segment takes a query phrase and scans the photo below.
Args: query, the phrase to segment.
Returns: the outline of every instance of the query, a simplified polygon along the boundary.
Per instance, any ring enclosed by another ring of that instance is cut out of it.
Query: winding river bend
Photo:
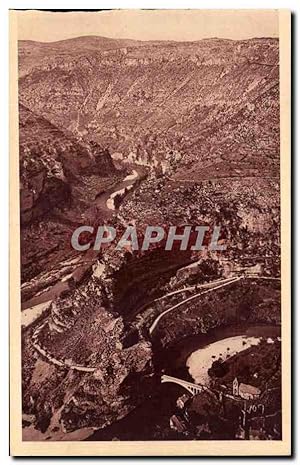
[[[123,200],[124,197],[134,189],[134,187],[138,185],[140,181],[146,177],[146,170],[142,167],[138,165],[130,165],[131,173],[127,175],[124,179],[117,183],[109,189],[104,192],[100,193],[96,196],[95,203],[102,211],[106,213],[106,217],[111,217],[118,208],[115,202],[117,195]]]
[[[68,291],[70,288],[69,278],[75,277],[75,282],[88,267],[91,266],[98,256],[100,252],[89,249],[83,256],[79,256],[73,272],[42,292],[30,298],[29,300],[22,302],[22,326],[26,326],[32,323],[41,316],[42,312],[46,310],[51,302],[60,296],[64,291]],[[124,179],[118,182],[104,192],[97,195],[95,201],[95,205],[103,212],[103,219],[109,219],[115,214],[119,207],[114,203],[118,195],[123,200],[146,176],[146,169],[138,165],[131,164],[128,168],[132,171]]]
[[[174,414],[177,398],[186,391],[178,385],[168,383],[160,384],[160,374],[165,373],[188,381],[196,382],[191,373],[191,357],[196,357],[197,361],[192,370],[194,375],[208,376],[203,365],[208,359],[208,355],[212,356],[216,349],[222,346],[227,349],[229,339],[232,343],[232,354],[240,347],[237,341],[247,340],[246,348],[255,343],[262,337],[272,339],[280,336],[280,327],[271,325],[256,325],[250,326],[232,325],[212,330],[206,334],[186,337],[175,343],[167,349],[158,351],[155,356],[155,362],[157,373],[157,388],[151,397],[124,418],[106,428],[97,431],[86,440],[91,441],[96,441],[117,439],[124,440],[147,440],[162,439],[161,431],[169,429],[169,419]],[[211,357],[210,367],[213,361]]]
[[[153,394],[127,416],[104,429],[97,431],[87,439],[99,441],[116,439],[131,440],[162,439],[160,431],[169,429],[169,419],[174,412],[176,400],[184,391],[177,385],[160,383],[160,376],[162,372],[168,374],[197,383],[210,384],[207,370],[211,365],[213,358],[221,354],[225,355],[224,350],[231,349],[225,354],[230,356],[239,351],[259,342],[261,337],[275,338],[280,336],[280,327],[263,325],[247,327],[237,326],[222,327],[208,333],[190,337],[185,337],[166,350],[154,350],[155,374],[157,381]],[[106,191],[98,195],[95,200],[95,204],[104,212],[107,218],[112,217],[118,209],[118,205],[115,201],[119,195],[121,200],[133,190],[145,176],[145,170],[140,167],[132,168],[132,173]],[[40,316],[43,309],[40,304],[45,304],[45,308],[64,291],[69,289],[69,283],[65,276],[56,284],[23,304],[23,308],[27,309],[26,316],[26,321],[31,323]],[[90,250],[84,256],[84,260],[90,267],[98,256],[98,252]],[[75,266],[75,272],[79,272],[83,262],[77,262]]]

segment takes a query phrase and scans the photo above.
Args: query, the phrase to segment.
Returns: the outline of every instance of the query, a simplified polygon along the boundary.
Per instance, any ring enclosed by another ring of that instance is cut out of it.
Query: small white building
[[[241,397],[242,399],[249,400],[258,399],[261,393],[260,389],[254,386],[242,383],[239,383],[237,378],[235,377],[233,381],[233,395],[237,397]]]

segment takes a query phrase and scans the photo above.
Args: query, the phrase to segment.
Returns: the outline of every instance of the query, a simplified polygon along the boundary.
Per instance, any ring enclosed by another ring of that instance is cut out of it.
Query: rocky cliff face
[[[205,334],[212,330],[224,326],[238,324],[263,324],[280,325],[281,320],[280,303],[280,288],[279,281],[274,282],[255,279],[248,279],[236,282],[226,288],[217,290],[213,293],[208,294],[195,300],[192,304],[182,306],[166,315],[160,322],[153,336],[161,347],[165,347],[186,336],[198,334]]]
[[[101,176],[112,176],[116,171],[109,152],[103,149],[95,142],[89,143],[76,140],[71,134],[67,134],[42,117],[36,115],[30,110],[20,104],[19,111],[20,141],[20,199],[21,217],[22,223],[27,223],[51,211],[54,207],[63,208],[70,206],[72,194],[72,185],[80,183],[80,176],[93,174]]]
[[[59,300],[51,306],[49,315],[47,319],[32,326],[23,342],[23,411],[32,419],[27,432],[28,438],[39,438],[40,433],[54,440],[63,435],[65,439],[70,432],[88,427],[103,427],[123,417],[147,396],[152,384],[152,352],[150,343],[141,339],[132,347],[124,349],[121,342],[124,335],[124,327],[121,319],[104,309],[101,294],[101,281],[93,275],[89,281]]]
[[[167,154],[176,151],[183,156],[185,176],[208,176],[208,169],[225,162],[231,171],[254,172],[272,170],[278,161],[278,72],[278,39],[255,39],[243,41],[212,39],[186,43],[158,42],[131,44],[121,44],[116,41],[113,49],[108,50],[99,39],[97,47],[94,40],[82,37],[77,51],[78,40],[74,39],[52,45],[20,43],[20,101],[40,115],[46,116],[50,121],[75,133],[90,137],[110,147],[111,151],[136,160],[152,163],[166,159]],[[222,166],[219,173],[229,170]]]
[[[262,263],[268,276],[279,276],[280,247],[278,39],[256,39],[244,41],[213,39],[190,43],[118,41],[85,37],[49,44],[19,42],[20,148],[23,295],[26,301],[45,291],[50,303],[48,313],[26,330],[23,343],[23,388],[27,438],[67,439],[70,434],[85,428],[102,428],[124,416],[144,398],[153,382],[152,349],[145,331],[137,331],[125,347],[129,324],[141,306],[176,286],[189,284],[184,272],[180,276],[175,273],[192,259],[201,261],[199,275],[209,262],[209,276],[220,277],[227,266]],[[98,193],[113,189],[119,176],[111,159],[150,166],[149,175],[133,188],[110,218],[113,225],[135,224],[142,230],[147,225],[221,225],[226,235],[227,250],[222,254],[215,253],[166,255],[157,249],[141,255],[107,248],[99,254],[76,256],[70,246],[70,236],[75,227],[89,220],[100,223],[104,220],[94,203]],[[246,322],[279,323],[279,290],[274,286],[250,281],[242,286],[235,284],[233,295],[227,289],[203,299],[201,313],[198,304],[185,307],[163,320],[156,337],[163,347],[189,334],[201,333],[240,319]],[[98,271],[93,272],[93,264],[99,257]],[[142,329],[144,316],[137,315]]]
[[[103,187],[112,183],[115,177],[122,176],[116,169],[108,150],[100,147],[96,142],[83,140],[75,137],[67,131],[58,128],[42,116],[37,115],[20,103],[19,112],[20,180],[20,212],[22,228],[21,240],[22,256],[22,280],[27,280],[35,277],[40,273],[50,271],[54,265],[75,254],[70,245],[70,239],[73,231],[82,221],[81,214],[91,207],[96,195]]]

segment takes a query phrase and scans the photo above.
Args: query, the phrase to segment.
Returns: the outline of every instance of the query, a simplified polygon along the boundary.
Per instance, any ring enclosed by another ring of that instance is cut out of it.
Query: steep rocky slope
[[[123,348],[121,342],[124,332],[123,320],[105,310],[101,297],[101,284],[96,276],[92,276],[88,282],[84,283],[74,292],[52,304],[48,318],[32,326],[23,338],[23,410],[28,422],[24,422],[26,439],[67,439],[69,433],[75,430],[82,430],[83,438],[87,435],[83,428],[96,428],[103,427],[123,417],[147,396],[153,383],[152,350],[149,342],[142,340],[128,349]]]
[[[184,305],[166,315],[160,322],[153,336],[159,343],[163,347],[167,346],[184,337],[197,334],[206,334],[215,329],[223,326],[245,324],[251,325],[260,324],[280,325],[281,320],[280,307],[280,286],[279,281],[252,279],[238,281],[227,287],[219,289],[215,293],[211,293],[201,296],[190,304]]]
[[[21,104],[19,110],[20,134],[20,172],[21,218],[25,224],[49,211],[55,206],[60,207],[65,207],[72,194],[72,185],[80,183],[80,176],[87,175],[112,176],[116,171],[108,151],[102,149],[96,142],[90,143],[76,140],[73,136],[59,129],[44,118],[36,115]]]
[[[153,163],[153,159],[165,160],[167,154],[174,151],[179,152],[183,158],[184,170],[192,163],[201,162],[201,170],[196,166],[193,171],[197,177],[209,176],[208,166],[226,162],[220,172],[234,171],[256,172],[262,169],[266,172],[274,167],[278,153],[278,39],[256,39],[244,41],[213,39],[190,43],[150,42],[138,47],[132,45],[121,47],[116,41],[114,50],[106,50],[104,46],[90,47],[90,38],[81,38],[78,52],[76,39],[53,44],[54,50],[47,44],[31,47],[30,59],[33,63],[29,71],[24,61],[20,59],[20,99],[25,105],[59,125],[81,135],[87,135],[109,146],[111,150],[144,162]],[[28,43],[20,42],[20,58],[29,47]]]
[[[73,254],[70,245],[70,238],[74,228],[82,222],[81,213],[91,207],[91,203],[99,191],[105,186],[110,184],[119,174],[115,167],[107,149],[103,149],[95,142],[90,142],[77,139],[71,134],[58,128],[43,117],[37,115],[21,104],[19,108],[19,122],[20,130],[19,134],[20,160],[20,209],[22,229],[21,241],[22,251],[22,275],[24,279],[32,278],[41,271],[45,271],[59,260]]]
[[[19,44],[20,152],[23,298],[34,300],[43,290],[51,302],[45,314],[23,333],[23,376],[24,410],[27,416],[26,438],[66,439],[70,433],[83,428],[104,427],[123,417],[144,399],[153,383],[153,351],[147,331],[136,331],[135,338],[127,340],[132,315],[140,319],[139,309],[156,297],[189,283],[189,270],[181,269],[193,260],[199,260],[197,280],[217,279],[228,272],[242,272],[246,266],[258,264],[267,276],[280,276],[279,122],[278,40],[265,38],[240,41],[211,39],[187,43],[121,41],[91,36],[47,44],[26,41]],[[112,160],[124,167],[128,162],[145,165],[147,173],[109,218],[113,225],[135,224],[142,229],[147,225],[221,225],[226,238],[227,252],[180,253],[166,254],[158,249],[143,253],[120,252],[108,247],[102,254],[77,254],[70,248],[70,235],[78,225],[88,222],[101,224],[105,220],[94,203],[98,193],[108,191],[125,171],[117,171]],[[246,322],[279,323],[279,289],[275,286],[253,282],[235,286],[234,296],[226,290],[203,299],[204,314],[199,313],[198,305],[188,305],[165,320],[155,336],[157,345],[165,346],[188,334],[200,333],[242,318]],[[209,274],[202,277],[206,265]],[[69,273],[76,270],[79,277]]]

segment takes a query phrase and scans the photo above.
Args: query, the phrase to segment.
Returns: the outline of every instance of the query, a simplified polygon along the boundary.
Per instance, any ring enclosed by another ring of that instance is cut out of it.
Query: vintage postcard
[[[286,10],[111,10],[90,12],[27,10],[10,12],[10,269],[11,455],[169,456],[254,456],[291,455],[290,166],[290,12]]]

